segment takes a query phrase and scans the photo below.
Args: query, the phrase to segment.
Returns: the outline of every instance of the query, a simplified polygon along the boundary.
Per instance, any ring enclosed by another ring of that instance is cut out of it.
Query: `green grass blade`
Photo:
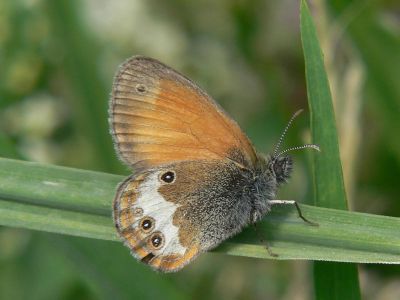
[[[314,181],[315,203],[318,206],[340,209],[347,209],[347,204],[342,173],[335,120],[331,95],[328,80],[325,70],[322,52],[319,44],[315,27],[305,0],[301,1],[301,32],[305,61],[307,88],[309,102],[313,143],[319,144],[323,153],[314,156]],[[314,276],[315,290],[317,299],[360,299],[360,292],[356,265],[332,263],[316,263],[314,265]]]
[[[347,203],[343,180],[339,151],[336,126],[331,95],[328,81],[324,65],[323,56],[320,48],[312,18],[304,1],[302,1],[301,12],[301,33],[304,53],[307,88],[310,112],[312,137],[313,142],[319,145],[321,149],[321,153],[313,154],[315,175],[314,179],[315,204],[319,206],[340,209],[347,209]]]
[[[7,159],[0,159],[0,225],[114,241],[118,240],[112,221],[111,204],[117,183],[122,181],[123,177],[109,174]],[[380,216],[302,205],[303,213],[309,218],[319,223],[319,227],[309,226],[299,219],[293,207],[276,207],[258,226],[259,234],[268,237],[272,251],[280,255],[275,259],[297,259],[369,263],[400,263],[400,235],[398,231],[400,224],[400,218]],[[260,244],[253,228],[248,228],[241,234],[222,245],[216,251],[232,255],[271,259],[263,244]]]
[[[78,170],[62,167],[48,166],[32,162],[18,161],[7,159],[0,159],[0,185],[1,187],[0,198],[15,200],[22,202],[32,203],[36,205],[52,207],[62,209],[106,216],[110,215],[110,202],[113,197],[115,188],[118,182],[122,181],[123,176],[111,175],[98,172]],[[83,195],[82,191],[86,192],[89,191],[88,195]]]

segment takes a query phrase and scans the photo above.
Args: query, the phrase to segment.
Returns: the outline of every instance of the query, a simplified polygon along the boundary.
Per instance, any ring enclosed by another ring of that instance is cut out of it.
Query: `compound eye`
[[[274,164],[273,168],[276,176],[277,182],[280,184],[287,182],[291,174],[292,168],[293,168],[293,164],[292,159],[288,156],[284,156],[279,158],[278,159]]]

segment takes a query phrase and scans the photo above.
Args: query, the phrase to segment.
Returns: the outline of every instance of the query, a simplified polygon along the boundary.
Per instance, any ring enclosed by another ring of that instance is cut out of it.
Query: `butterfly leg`
[[[279,255],[273,252],[270,246],[269,245],[268,241],[267,241],[261,236],[259,230],[258,232],[257,224],[255,223],[253,224],[254,228],[254,229],[261,244],[264,244],[265,247],[268,252],[268,254],[272,257],[278,257]]]
[[[272,205],[293,205],[295,206],[298,213],[298,216],[305,222],[313,226],[319,226],[319,224],[315,222],[313,222],[304,217],[300,208],[298,204],[295,200],[271,200],[267,202]]]

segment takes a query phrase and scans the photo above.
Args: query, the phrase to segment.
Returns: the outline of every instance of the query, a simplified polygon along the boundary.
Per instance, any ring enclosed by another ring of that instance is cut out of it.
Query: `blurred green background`
[[[156,58],[184,73],[210,93],[239,123],[261,152],[268,152],[273,147],[292,113],[300,108],[307,108],[303,60],[300,39],[297,1],[206,1],[141,1],[2,0],[0,4],[0,156],[128,175],[130,171],[116,159],[108,131],[107,104],[114,74],[119,64],[132,55],[141,54]],[[310,264],[306,262],[283,262],[234,257],[213,253],[204,255],[179,273],[166,275],[156,273],[136,262],[121,243],[106,242],[2,227],[0,231],[0,299],[142,299],[158,297],[168,299],[308,299],[313,296]],[[400,3],[396,1],[316,1],[309,1],[318,29],[334,100],[347,193],[353,210],[399,217],[400,137]],[[397,266],[362,265],[360,269],[361,288],[364,299],[400,299],[400,272]],[[308,153],[294,153],[296,166],[292,180],[280,193],[280,197],[309,203],[312,198]],[[310,141],[307,111],[296,121],[286,141],[287,147]]]

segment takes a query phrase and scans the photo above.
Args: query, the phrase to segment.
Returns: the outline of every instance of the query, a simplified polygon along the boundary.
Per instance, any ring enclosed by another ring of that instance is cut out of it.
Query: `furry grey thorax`
[[[249,182],[252,187],[252,192],[246,195],[252,199],[253,209],[250,219],[250,223],[254,223],[262,219],[265,214],[270,210],[271,206],[268,201],[276,199],[277,188],[284,183],[286,183],[290,176],[293,164],[292,159],[288,156],[275,157],[271,156],[266,158],[259,156],[259,160],[253,173],[253,179]]]

